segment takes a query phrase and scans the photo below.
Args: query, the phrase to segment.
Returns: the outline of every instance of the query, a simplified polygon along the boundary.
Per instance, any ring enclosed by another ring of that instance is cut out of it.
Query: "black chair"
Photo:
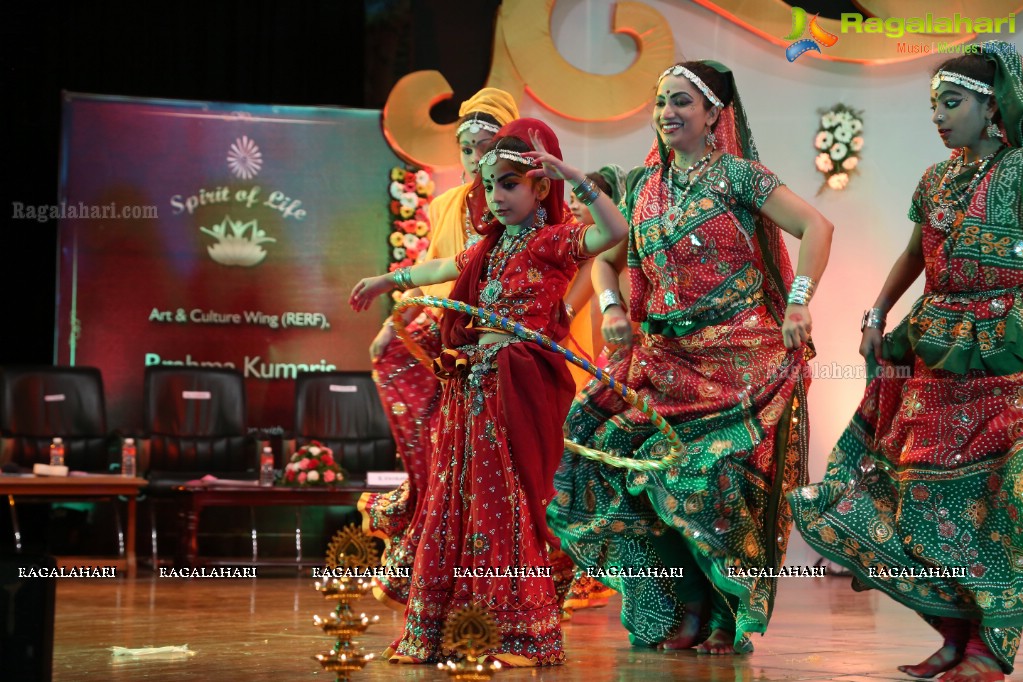
[[[342,467],[355,479],[370,471],[391,471],[396,469],[396,446],[378,393],[369,372],[340,371],[336,372],[300,372],[296,379],[295,441],[301,446],[315,439],[330,448]]]
[[[158,563],[158,537],[154,498],[173,496],[175,488],[189,481],[211,475],[221,479],[254,480],[258,477],[260,446],[258,439],[247,433],[246,395],[243,375],[234,369],[150,366],[146,370],[144,384],[144,415],[145,435],[140,469],[148,481],[152,558],[154,566]]]
[[[107,431],[104,391],[100,370],[90,367],[65,367],[32,366],[28,367],[4,367],[0,371],[0,466],[15,466],[30,471],[35,463],[49,463],[49,447],[53,438],[60,435],[65,445],[65,463],[69,469],[97,473],[119,469],[119,437]]]
[[[0,369],[0,465],[5,470],[30,471],[35,463],[49,464],[49,447],[54,437],[61,436],[65,449],[65,464],[70,470],[94,473],[108,473],[119,471],[120,436],[107,430],[105,399],[101,372],[94,367],[40,366],[8,366]],[[14,496],[8,496],[15,550],[22,551],[21,534]],[[119,506],[114,504],[116,529],[120,556],[125,555],[125,544]]]

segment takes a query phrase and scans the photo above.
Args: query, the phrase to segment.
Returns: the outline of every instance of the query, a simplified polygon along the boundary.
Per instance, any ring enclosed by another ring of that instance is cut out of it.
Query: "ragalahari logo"
[[[806,11],[799,7],[791,7],[792,27],[791,33],[783,38],[793,42],[786,49],[786,56],[789,62],[793,62],[799,57],[809,51],[821,52],[820,46],[830,47],[838,43],[838,36],[830,33],[819,26],[816,15],[808,21]],[[810,38],[801,38],[809,30]]]

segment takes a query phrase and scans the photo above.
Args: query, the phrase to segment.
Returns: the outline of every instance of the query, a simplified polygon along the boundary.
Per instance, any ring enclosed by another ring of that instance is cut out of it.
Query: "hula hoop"
[[[524,327],[519,323],[488,310],[468,305],[460,301],[430,296],[420,296],[396,302],[392,312],[392,319],[396,335],[406,346],[414,357],[432,370],[432,360],[406,332],[406,325],[400,312],[407,308],[420,306],[449,309],[468,314],[478,319],[546,349],[559,353],[568,361],[587,372],[617,393],[631,406],[639,410],[648,417],[653,425],[667,440],[669,451],[663,458],[639,460],[614,455],[587,447],[566,439],[565,448],[572,452],[614,467],[638,471],[662,471],[678,463],[685,453],[685,448],[679,436],[667,421],[641,396],[632,389],[618,381],[585,358],[574,353],[543,334]]]

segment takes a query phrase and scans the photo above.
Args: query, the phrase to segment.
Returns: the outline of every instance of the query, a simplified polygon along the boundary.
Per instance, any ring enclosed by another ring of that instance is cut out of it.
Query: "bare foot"
[[[1005,677],[997,661],[987,656],[972,654],[967,654],[964,659],[939,678],[940,682],[1003,682]]]
[[[702,608],[698,606],[693,608],[687,609],[682,621],[682,624],[675,636],[658,644],[658,648],[666,650],[678,650],[691,648],[698,643],[702,625],[702,621],[701,614]]]
[[[712,631],[709,637],[703,643],[696,647],[697,653],[715,655],[730,655],[750,653],[753,651],[753,645],[747,638],[738,650],[733,643],[735,633],[718,628]]]
[[[906,665],[898,666],[898,670],[912,677],[924,679],[932,677],[939,673],[947,671],[962,661],[963,655],[963,647],[950,644],[942,647],[921,663],[914,665]]]

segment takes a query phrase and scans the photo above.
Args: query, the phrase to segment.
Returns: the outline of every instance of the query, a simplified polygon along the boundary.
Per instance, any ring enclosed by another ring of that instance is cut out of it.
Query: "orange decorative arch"
[[[505,0],[498,13],[491,69],[486,85],[503,89],[520,101],[526,90],[542,105],[564,118],[592,121],[622,119],[640,110],[649,102],[651,85],[664,68],[673,61],[675,48],[671,27],[657,11],[640,2],[620,2],[615,5],[611,29],[613,33],[630,36],[636,43],[637,57],[624,72],[609,75],[593,74],[574,67],[561,56],[551,36],[550,19],[556,0],[546,0],[541,7],[535,0]],[[410,74],[401,79],[392,90],[383,111],[383,132],[394,151],[411,163],[429,168],[456,165],[455,125],[434,123],[428,112],[434,105],[452,96],[452,89],[441,73],[434,71],[423,71]]]

